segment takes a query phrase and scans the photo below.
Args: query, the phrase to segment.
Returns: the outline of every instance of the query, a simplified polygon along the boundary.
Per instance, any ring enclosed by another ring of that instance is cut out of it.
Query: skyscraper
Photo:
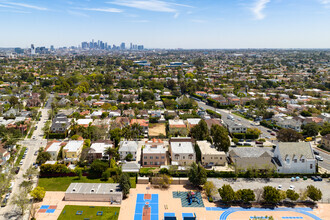
[[[125,42],[121,43],[120,48],[121,50],[125,50],[125,43],[123,43]]]

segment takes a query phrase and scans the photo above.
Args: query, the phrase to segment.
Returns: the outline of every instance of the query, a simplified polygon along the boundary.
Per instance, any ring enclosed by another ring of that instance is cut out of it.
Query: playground
[[[145,194],[158,194],[158,220],[223,220],[227,219],[232,220],[267,219],[266,217],[272,216],[275,220],[292,219],[316,220],[325,219],[330,219],[330,214],[328,211],[330,208],[330,204],[320,204],[318,209],[312,209],[303,207],[291,208],[277,208],[273,209],[255,208],[246,209],[241,207],[233,207],[225,208],[217,207],[217,203],[210,203],[204,194],[197,191],[191,191],[191,189],[188,189],[181,185],[171,185],[169,189],[148,188],[148,184],[137,184],[136,189],[131,189],[130,194],[128,199],[125,199],[121,205],[119,220],[135,219],[135,214],[142,214],[139,216],[143,216],[143,203],[149,202],[143,198]],[[137,203],[141,204],[138,209],[141,210],[136,212]],[[150,215],[153,209],[151,205]],[[193,198],[193,192],[195,193],[195,198]],[[143,197],[139,196],[141,193]]]

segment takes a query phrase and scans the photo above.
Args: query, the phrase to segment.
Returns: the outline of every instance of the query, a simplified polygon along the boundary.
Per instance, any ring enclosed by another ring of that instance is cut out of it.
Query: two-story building
[[[170,139],[170,145],[169,152],[171,156],[171,161],[172,165],[188,166],[192,164],[194,162],[196,162],[196,155],[192,141],[193,140],[189,137],[174,137]]]
[[[132,160],[136,160],[138,146],[138,142],[136,141],[121,141],[119,144],[119,151],[118,149],[119,155],[121,160],[124,160],[127,156],[127,155],[131,154],[132,156]]]
[[[106,155],[105,150],[109,148],[113,148],[113,143],[112,145],[111,141],[97,141],[92,143],[88,152],[88,157],[90,161],[92,161],[98,159],[108,159],[108,155]]]
[[[63,148],[62,153],[64,160],[69,161],[71,161],[78,160],[81,154],[81,152],[83,148],[84,141],[82,140],[73,140],[69,141]]]
[[[212,165],[219,165],[224,166],[226,163],[226,153],[223,151],[219,151],[214,148],[215,147],[211,145],[211,143],[205,140],[201,141],[197,141],[196,143],[198,146],[201,152],[201,161],[203,166]]]
[[[149,141],[146,141],[142,151],[142,162],[143,166],[150,167],[165,165],[167,164],[167,150],[168,150],[163,141],[159,139],[153,139]]]
[[[51,133],[66,133],[70,126],[70,121],[65,114],[59,114],[52,120],[52,124],[50,128]]]
[[[274,161],[277,168],[277,173],[316,173],[316,160],[310,142],[279,142],[276,147],[274,153]]]
[[[323,136],[321,140],[321,143],[324,147],[325,148],[329,150],[330,150],[330,134],[326,134],[328,135]]]
[[[60,153],[61,148],[63,145],[63,143],[58,141],[54,141],[49,143],[48,142],[46,149],[45,147],[45,152],[48,152],[51,156],[50,160],[52,161],[56,161],[58,156],[59,151]]]
[[[242,123],[238,123],[234,121],[226,121],[227,128],[230,133],[245,133],[247,132],[247,128],[246,126],[241,124]]]

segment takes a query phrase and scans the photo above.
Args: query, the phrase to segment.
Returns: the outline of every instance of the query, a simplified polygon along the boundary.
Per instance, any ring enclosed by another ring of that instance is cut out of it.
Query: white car
[[[319,161],[323,161],[323,158],[321,156],[315,155],[315,159]]]
[[[280,185],[276,188],[279,190],[281,190],[282,189],[282,185]]]
[[[23,165],[23,161],[20,161],[19,165]]]
[[[10,193],[7,193],[5,197],[7,200],[9,199],[10,195]]]
[[[295,188],[295,186],[294,185],[290,185],[289,189],[292,190],[296,189]]]

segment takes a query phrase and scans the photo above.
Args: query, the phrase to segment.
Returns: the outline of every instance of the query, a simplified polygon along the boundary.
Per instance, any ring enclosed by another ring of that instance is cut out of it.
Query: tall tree
[[[299,133],[294,130],[289,128],[290,129],[282,129],[277,133],[277,137],[278,141],[283,142],[296,142],[303,139],[303,136]]]
[[[189,179],[189,180],[194,186],[198,186],[202,185],[206,182],[207,178],[207,174],[205,168],[200,164],[197,165],[195,162],[193,162],[190,167],[188,175]]]
[[[21,215],[25,215],[24,214],[27,209],[29,205],[30,201],[26,192],[22,191],[21,190],[18,194],[14,194],[12,197],[11,203],[19,208],[20,212]]]
[[[211,134],[213,141],[215,148],[220,151],[228,152],[230,145],[230,140],[228,136],[228,132],[224,127],[217,125],[212,125],[211,130]]]
[[[130,178],[129,180],[129,175],[126,173],[122,173],[119,180],[119,184],[122,190],[124,198],[126,198],[129,193],[131,187]]]
[[[279,190],[278,190],[274,187],[270,186],[267,186],[263,187],[263,193],[262,198],[267,202],[272,203],[276,203],[280,201],[281,200],[281,196]]]
[[[307,196],[315,202],[316,201],[318,201],[322,199],[322,194],[321,190],[317,188],[312,185],[308,185],[310,186],[307,186]]]
[[[205,121],[204,120],[200,120],[198,124],[192,128],[191,127],[190,133],[191,137],[192,137],[197,140],[206,140],[209,136],[209,132],[208,127]]]
[[[307,124],[302,126],[303,132],[303,134],[310,137],[317,136],[319,132],[320,128],[319,124],[318,126],[315,122],[311,123],[307,123]]]
[[[253,190],[249,189],[241,189],[236,192],[236,198],[239,200],[243,201],[244,203],[248,203],[255,200],[255,195]]]

